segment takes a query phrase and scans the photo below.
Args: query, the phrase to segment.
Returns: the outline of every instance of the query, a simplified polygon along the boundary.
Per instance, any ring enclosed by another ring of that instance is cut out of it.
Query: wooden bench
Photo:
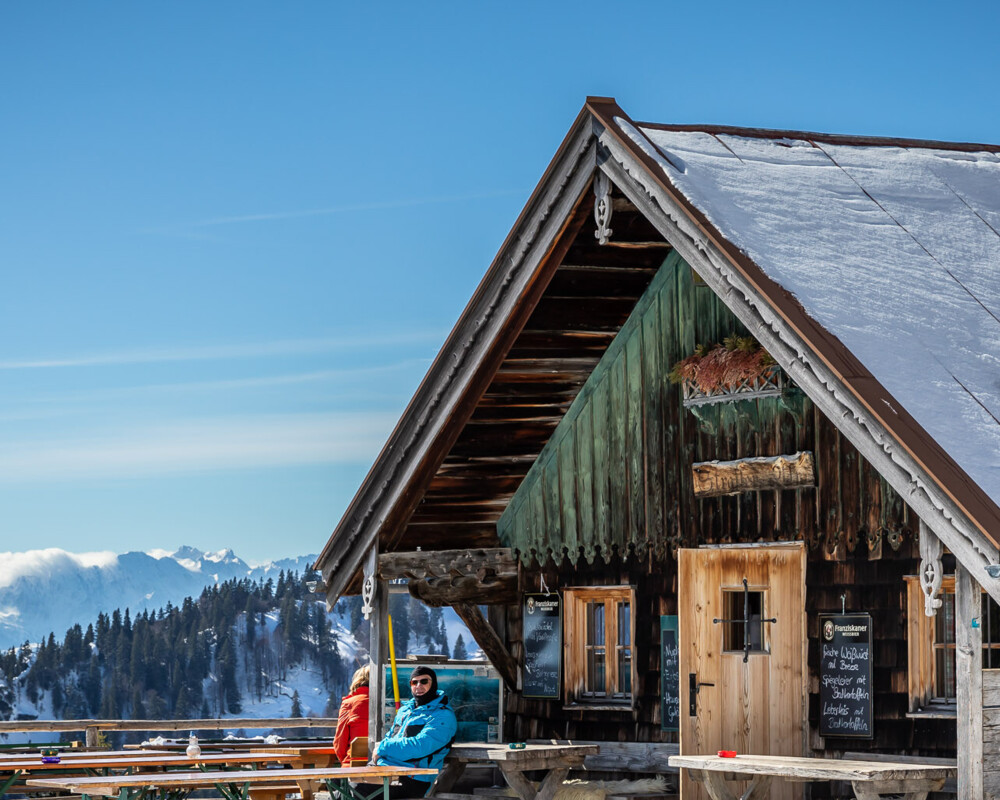
[[[124,775],[32,778],[27,781],[29,785],[94,797],[117,797],[121,800],[143,800],[157,796],[165,800],[175,800],[197,790],[214,788],[227,800],[251,800],[257,787],[276,792],[278,786],[293,786],[308,792],[323,785],[333,793],[339,791],[336,781],[381,781],[387,789],[389,780],[403,776],[436,775],[438,771],[433,769],[394,767],[327,768],[304,769],[196,772],[164,772]]]

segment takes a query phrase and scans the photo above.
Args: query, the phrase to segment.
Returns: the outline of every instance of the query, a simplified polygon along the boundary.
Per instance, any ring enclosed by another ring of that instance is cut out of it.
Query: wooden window
[[[585,587],[564,590],[564,659],[566,678],[566,703],[611,708],[631,707],[634,699],[633,688],[636,679],[633,649],[634,635],[634,589],[630,587]]]
[[[943,579],[941,594],[942,605],[933,617],[927,617],[924,610],[924,596],[917,576],[907,576],[908,647],[909,667],[909,709],[912,714],[938,716],[954,716],[956,697],[955,576],[947,576]],[[983,638],[983,669],[1000,667],[1000,608],[984,591],[979,621]]]

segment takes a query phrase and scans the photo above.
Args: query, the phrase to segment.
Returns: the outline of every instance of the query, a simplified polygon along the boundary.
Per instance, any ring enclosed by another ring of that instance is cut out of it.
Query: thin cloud
[[[426,368],[429,363],[428,358],[416,358],[391,363],[346,369],[322,370],[268,376],[181,382],[143,384],[113,387],[70,393],[64,391],[48,396],[37,396],[32,399],[32,403],[68,404],[146,394],[158,395],[233,391],[327,382],[348,383],[361,379],[416,368]],[[12,419],[28,419],[42,415],[31,410],[20,411],[20,416],[11,415]]]
[[[436,204],[444,204],[509,196],[520,193],[519,189],[461,195],[417,198],[401,200],[350,204],[316,209],[307,209],[292,211],[262,213],[222,217],[191,223],[191,227],[207,227],[265,221],[273,221],[331,215],[363,211],[394,209]]]
[[[0,370],[48,369],[74,367],[94,367],[172,362],[236,359],[309,354],[341,350],[353,347],[368,349],[424,341],[441,341],[444,335],[441,331],[414,331],[378,337],[350,337],[294,340],[227,345],[211,345],[191,347],[169,347],[126,350],[45,358],[0,361]]]
[[[192,419],[174,424],[116,431],[103,437],[53,443],[24,442],[7,444],[0,449],[0,482],[13,482],[146,477],[210,471],[283,467],[314,464],[362,463],[373,459],[396,421],[395,413],[353,413],[332,414],[260,415],[220,419]]]

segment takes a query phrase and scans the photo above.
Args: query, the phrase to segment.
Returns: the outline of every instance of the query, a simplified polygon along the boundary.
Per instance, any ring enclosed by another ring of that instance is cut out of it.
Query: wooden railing
[[[336,728],[338,718],[224,718],[220,719],[123,720],[100,720],[94,719],[72,720],[32,720],[0,721],[0,733],[49,731],[54,732],[85,731],[87,747],[97,746],[99,731],[158,731],[203,730],[298,728]]]

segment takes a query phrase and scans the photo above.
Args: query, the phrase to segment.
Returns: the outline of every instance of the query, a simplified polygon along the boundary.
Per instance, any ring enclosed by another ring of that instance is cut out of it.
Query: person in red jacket
[[[333,743],[334,750],[341,764],[348,766],[350,742],[360,736],[367,737],[369,732],[369,666],[365,665],[354,673],[349,689],[349,694],[343,698],[338,715],[338,721]]]

